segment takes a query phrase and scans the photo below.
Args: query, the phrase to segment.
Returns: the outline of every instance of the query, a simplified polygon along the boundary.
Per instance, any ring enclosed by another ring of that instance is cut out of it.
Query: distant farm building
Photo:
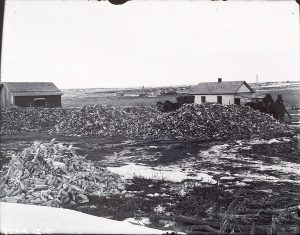
[[[61,107],[61,99],[62,93],[53,83],[49,82],[2,82],[0,88],[1,106],[6,106],[37,107],[41,106],[44,107]]]
[[[220,77],[217,82],[210,82],[200,83],[195,87],[191,90],[190,94],[195,96],[195,103],[219,103],[225,105],[232,105],[230,104],[242,105],[249,101],[253,98],[254,94],[254,90],[244,81],[225,81],[224,83]]]

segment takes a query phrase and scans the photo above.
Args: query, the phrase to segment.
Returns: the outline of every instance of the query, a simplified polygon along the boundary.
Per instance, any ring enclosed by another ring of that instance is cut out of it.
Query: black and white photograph
[[[1,0],[0,5],[1,56],[0,72],[0,234],[241,234],[295,235],[300,233],[300,10],[298,1],[245,0]]]

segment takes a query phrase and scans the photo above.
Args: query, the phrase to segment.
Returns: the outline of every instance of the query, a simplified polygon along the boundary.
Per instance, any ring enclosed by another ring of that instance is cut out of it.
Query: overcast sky
[[[226,80],[244,80],[255,83],[257,73],[260,81],[300,81],[299,56],[299,7],[294,1],[276,2],[242,2],[174,1],[131,1],[119,6],[104,2],[82,0],[78,1],[26,0],[7,0],[5,11],[2,66],[2,81],[8,82],[23,81],[52,81],[60,88],[115,87],[182,85],[196,84],[203,81],[217,81],[218,76]]]

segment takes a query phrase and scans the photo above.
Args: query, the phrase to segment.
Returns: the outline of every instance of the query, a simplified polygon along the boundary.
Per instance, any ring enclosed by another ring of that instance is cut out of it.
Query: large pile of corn
[[[97,166],[90,161],[85,159],[85,157],[77,155],[74,149],[71,145],[67,146],[54,140],[47,143],[35,142],[31,147],[27,148],[18,154],[13,156],[9,163],[1,169],[0,176],[0,201],[16,202],[28,204],[46,205],[47,206],[58,207],[62,205],[86,203],[89,201],[89,196],[106,196],[112,194],[117,194],[122,193],[125,188],[124,183],[120,177],[110,172],[106,169]]]
[[[67,116],[72,113],[76,112],[77,108],[34,108],[30,107],[26,108],[18,107],[11,107],[7,108],[5,107],[1,107],[1,134],[14,134],[32,132],[36,132],[47,131],[51,129],[63,118]]]
[[[138,136],[144,139],[199,139],[203,140],[216,139],[240,138],[255,134],[262,134],[276,132],[287,132],[291,131],[291,127],[279,122],[269,115],[252,109],[248,107],[235,105],[225,106],[217,104],[207,104],[203,105],[187,104],[181,108],[173,112],[150,116],[144,120],[146,122],[138,122],[135,124]]]
[[[45,108],[14,108],[2,110],[1,133],[17,133],[33,131],[45,131],[51,134],[69,136],[114,136],[121,135],[133,138],[148,139],[209,139],[236,138],[253,134],[261,134],[272,132],[290,131],[291,129],[285,125],[278,122],[269,115],[253,110],[248,107],[232,105],[230,106],[225,106],[217,104],[207,104],[203,105],[193,104],[187,104],[177,110],[169,113],[163,113],[151,107],[127,107],[119,108],[101,105],[87,106],[80,108],[57,108],[53,109]]]

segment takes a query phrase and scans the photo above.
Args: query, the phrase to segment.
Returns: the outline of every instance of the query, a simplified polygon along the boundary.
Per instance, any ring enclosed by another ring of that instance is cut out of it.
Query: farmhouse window
[[[240,98],[235,98],[234,100],[234,104],[239,105],[240,105]]]
[[[217,103],[222,104],[222,96],[217,96]]]
[[[201,96],[201,103],[205,103],[206,101],[206,96]]]

